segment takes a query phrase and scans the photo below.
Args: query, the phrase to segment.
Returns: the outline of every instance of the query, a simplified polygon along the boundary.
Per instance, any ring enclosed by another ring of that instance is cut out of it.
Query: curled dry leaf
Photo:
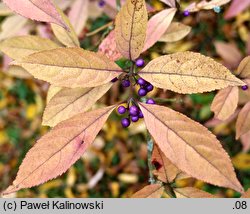
[[[43,183],[58,176],[67,171],[67,169],[77,161],[83,154],[93,141],[107,119],[115,107],[113,106],[108,107],[85,113],[79,114],[74,117],[62,122],[52,129],[49,133],[44,136],[36,143],[34,147],[29,150],[20,167],[16,178],[12,185],[2,194],[9,194],[24,188],[29,188]]]
[[[159,41],[164,42],[174,42],[178,41],[182,39],[190,33],[191,29],[191,27],[186,25],[179,22],[172,22],[165,33],[161,37],[159,40]]]
[[[0,43],[0,50],[13,59],[17,60],[36,52],[44,50],[48,50],[58,48],[59,46],[55,43],[48,39],[46,39],[36,36],[26,35],[28,36],[22,36],[14,37],[7,39]]]
[[[147,128],[161,150],[171,162],[184,172],[193,177],[215,185],[231,188],[242,193],[243,190],[241,185],[237,179],[230,159],[227,153],[225,152],[220,143],[212,133],[208,129],[178,112],[176,112],[166,107],[154,105],[139,103],[139,105],[143,113],[146,125]]]
[[[236,122],[236,139],[240,139],[238,138],[250,131],[250,102],[248,102],[242,109],[239,114]]]
[[[131,196],[131,198],[161,198],[162,194],[163,194],[164,188],[161,184],[154,184],[146,186]]]
[[[248,131],[248,132],[240,137],[242,146],[243,146],[243,150],[241,151],[246,152],[248,152],[250,149],[250,131]]]
[[[229,8],[226,12],[225,17],[225,19],[229,19],[234,17],[241,12],[246,9],[250,6],[250,0],[241,0],[239,4],[239,1],[237,0],[233,0]]]
[[[239,99],[239,91],[238,87],[227,87],[227,88],[220,90],[215,97],[211,105],[211,111],[213,111],[215,115],[216,118],[223,121],[228,119],[231,115],[233,115],[237,107]]]
[[[145,0],[127,0],[125,4],[124,4],[116,17],[115,36],[117,48],[123,56],[129,59],[133,60],[137,58],[141,53],[143,48],[146,35],[147,19],[148,19],[147,15],[147,11],[146,7]]]
[[[141,77],[157,87],[174,91],[180,93],[197,93],[206,92],[231,86],[245,85],[245,83],[240,80],[233,75],[227,68],[210,58],[197,53],[187,51],[163,56],[157,58],[153,60],[138,73]]]
[[[3,0],[3,1],[10,9],[19,14],[27,18],[38,21],[53,23],[57,24],[67,29],[67,27],[62,18],[51,1],[52,0],[17,0],[19,1],[13,0]]]
[[[60,14],[65,23],[67,27],[67,29],[64,28],[58,25],[52,23],[51,25],[53,32],[58,40],[63,44],[68,47],[79,47],[80,45],[78,38],[74,29],[68,18],[63,12],[60,8],[57,8],[58,13]]]
[[[243,198],[250,198],[250,188],[240,197]]]
[[[13,64],[21,66],[24,68],[36,78],[46,81],[56,86],[73,88],[82,87],[94,87],[105,84],[109,82],[114,78],[118,76],[122,73],[121,69],[112,61],[102,54],[88,51],[75,47],[77,48],[59,48],[47,51],[43,51],[36,53],[30,55],[19,60]]]
[[[160,12],[155,15],[148,21],[147,28],[145,44],[143,50],[144,51],[145,51],[155,44],[162,36],[165,33],[169,26],[177,10],[176,8],[169,8],[171,9],[166,9]]]
[[[185,187],[183,188],[175,188],[174,191],[176,195],[177,198],[215,198],[215,196],[199,189],[192,187]]]
[[[152,154],[152,163],[155,167],[157,169],[153,171],[153,173],[157,178],[157,179],[166,183],[171,183],[181,171],[173,164],[170,161],[164,154],[156,143],[154,143],[154,146]]]
[[[244,79],[247,78],[249,78],[250,80],[250,56],[248,56],[244,58],[240,63],[236,72],[236,75],[239,76]]]
[[[84,28],[85,25],[88,17],[88,14],[89,0],[75,0],[72,5],[68,15],[73,27],[74,28],[77,35],[79,36]]]
[[[70,89],[66,88],[61,90],[53,96],[47,105],[44,112],[43,117],[43,125],[54,127],[56,125],[60,122],[69,118],[79,113],[85,112],[91,108],[95,102],[103,96],[111,87],[113,83],[109,83],[102,86],[91,88],[80,88]]]

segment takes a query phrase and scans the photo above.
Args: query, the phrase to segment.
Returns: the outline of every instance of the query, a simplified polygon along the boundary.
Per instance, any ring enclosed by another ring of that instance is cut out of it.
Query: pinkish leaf
[[[58,13],[55,7],[51,1],[49,0],[3,0],[3,1],[10,9],[23,16],[30,19],[38,21],[53,23],[57,24],[67,29],[67,27],[61,17]]]
[[[107,119],[115,107],[112,106],[104,108],[85,113],[79,114],[67,120],[60,123],[36,143],[34,147],[29,150],[20,167],[16,178],[12,185],[8,187],[8,189],[2,194],[9,194],[24,188],[29,188],[43,183],[58,176],[67,171],[67,169],[77,161],[83,154],[93,141]]]
[[[155,44],[163,35],[165,33],[169,26],[176,12],[176,8],[169,8],[171,9],[166,9],[158,13],[151,18],[148,22],[146,36],[145,44],[143,50],[144,51],[145,51]]]
[[[243,152],[248,152],[250,149],[250,131],[248,131],[248,132],[240,137],[242,146],[243,146]]]
[[[238,138],[250,131],[250,100],[242,109],[239,114],[236,122],[236,139],[240,139]]]
[[[176,7],[176,1],[174,0],[159,0],[162,2],[166,4],[171,7]]]
[[[241,12],[248,8],[250,5],[250,0],[233,0],[229,8],[226,12],[226,13],[224,17],[226,18],[224,19],[229,19],[234,17],[240,13]]]
[[[131,198],[160,198],[163,193],[164,189],[164,187],[160,184],[154,184],[146,186],[131,196]]]

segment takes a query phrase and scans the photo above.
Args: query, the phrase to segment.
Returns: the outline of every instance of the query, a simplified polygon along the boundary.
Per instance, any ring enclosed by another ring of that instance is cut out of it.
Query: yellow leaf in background
[[[66,182],[69,187],[71,187],[75,184],[77,177],[76,178],[77,174],[76,176],[76,171],[74,167],[71,167],[69,170],[68,174],[67,172],[67,177]]]
[[[138,175],[134,174],[122,173],[118,175],[118,177],[119,181],[129,184],[133,184],[138,182]]]
[[[7,142],[8,141],[8,137],[5,131],[3,130],[1,130],[0,133],[0,145],[1,145]]]
[[[133,60],[137,58],[141,53],[144,46],[144,42],[146,37],[147,19],[148,19],[146,5],[145,0],[126,0],[126,3],[124,4],[116,17],[115,28],[115,37],[117,48],[123,56],[129,59]]]
[[[32,120],[36,117],[37,113],[37,105],[35,104],[30,104],[32,105],[28,105],[26,109],[26,114],[25,112],[26,117],[28,120]]]
[[[66,187],[65,191],[64,191],[66,198],[74,198],[77,196],[74,195],[72,190],[71,187]]]
[[[170,43],[166,43],[166,44],[163,48],[163,53],[173,53],[186,51],[191,50],[193,46],[193,42],[189,42],[177,41],[179,42]]]
[[[111,196],[115,198],[119,196],[120,190],[120,186],[118,182],[111,182],[110,186],[112,194],[113,195]]]
[[[42,192],[46,192],[53,188],[58,188],[62,186],[63,184],[63,180],[59,179],[54,179],[56,180],[49,181],[46,183],[45,183],[38,187],[39,191]]]
[[[234,164],[235,168],[239,169],[240,170],[250,170],[250,154],[242,153],[239,154],[232,158],[233,166]]]
[[[245,42],[247,42],[249,37],[249,35],[248,28],[245,26],[243,25],[239,27],[238,31],[241,39]]]

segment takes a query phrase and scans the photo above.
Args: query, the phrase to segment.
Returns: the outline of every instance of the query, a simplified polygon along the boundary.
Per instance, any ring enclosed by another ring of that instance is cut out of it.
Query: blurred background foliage
[[[148,183],[149,174],[148,170],[146,134],[145,127],[142,121],[133,125],[127,129],[123,129],[120,124],[120,117],[114,112],[91,147],[73,167],[60,177],[34,188],[22,190],[10,196],[13,197],[128,197]],[[5,65],[1,65],[0,79],[0,191],[4,189],[13,181],[22,160],[27,152],[39,137],[47,132],[49,128],[41,126],[41,118],[45,104],[48,86],[45,82],[29,79],[17,78],[3,71]],[[222,11],[218,14],[213,11],[202,11],[185,18],[180,10],[174,19],[193,27],[192,32],[183,40],[173,43],[158,43],[142,55],[146,62],[163,54],[189,50],[198,52],[214,58],[223,63],[214,45],[215,41],[234,42],[243,55],[246,55],[246,44],[249,39],[250,31],[250,9],[246,10],[233,19],[224,20],[224,14],[229,5],[222,6]],[[184,114],[204,125],[214,117],[210,110],[211,103],[216,92],[200,94],[183,95],[156,89],[148,95],[159,97],[158,102]],[[242,146],[240,142],[235,140],[235,119],[229,123],[219,123],[210,129],[218,138],[231,157],[239,179],[246,190],[250,187],[250,153],[242,152]],[[100,42],[108,33],[105,29],[92,36],[86,36],[86,32],[91,32],[108,23],[113,19],[101,12],[96,18],[89,18],[81,39],[81,47],[90,50],[96,50]],[[206,184],[200,180],[190,179],[177,180],[176,187],[194,186],[222,197],[239,197],[240,195],[232,190],[221,188]],[[125,99],[128,92],[116,84],[94,107],[104,104],[108,105]],[[167,7],[159,1],[153,0],[151,4],[157,11]],[[100,5],[100,1],[92,1],[96,6]],[[7,18],[2,15],[0,25]],[[167,98],[169,102],[161,102]],[[187,4],[192,1],[182,1]],[[120,66],[125,62],[119,61]],[[48,26],[46,31],[50,31]]]

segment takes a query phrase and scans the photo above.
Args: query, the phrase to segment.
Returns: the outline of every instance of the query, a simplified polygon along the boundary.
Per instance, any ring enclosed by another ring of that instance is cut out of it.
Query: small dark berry
[[[245,90],[244,91],[248,89],[248,85],[245,85],[241,87],[243,89],[241,90]]]
[[[152,91],[154,87],[153,86],[153,85],[149,83],[146,87],[147,92],[148,92]]]
[[[139,112],[139,108],[136,106],[132,106],[129,108],[129,112],[131,116],[137,116],[137,115]]]
[[[187,10],[186,9],[183,13],[183,15],[187,17],[188,16],[190,15],[190,12]]]
[[[130,121],[129,118],[123,118],[121,121],[122,126],[125,128],[129,126],[130,125]]]
[[[144,60],[140,58],[136,60],[136,66],[139,67],[143,67],[144,65]]]
[[[141,97],[146,95],[147,94],[147,90],[143,88],[140,88],[138,91],[138,95],[141,96]]]
[[[150,98],[151,99],[149,99],[145,102],[148,104],[155,104],[155,101],[154,100]]]
[[[141,86],[143,86],[147,83],[143,78],[139,78],[137,81],[137,83]]]
[[[103,7],[106,3],[104,0],[100,0],[98,3],[99,7]]]
[[[143,118],[144,117],[142,111],[140,109],[138,114],[139,118]]]
[[[125,88],[130,86],[130,81],[128,80],[123,80],[122,82],[122,86],[125,87]]]
[[[119,106],[118,109],[118,113],[120,114],[124,114],[126,112],[126,108],[123,106]]]
[[[113,83],[114,83],[119,80],[118,79],[118,78],[116,77],[110,81]]]
[[[156,160],[153,160],[152,163],[156,169],[157,170],[159,170],[162,166],[163,165]]]
[[[131,121],[133,122],[137,122],[139,119],[139,117],[137,116],[131,116]]]

